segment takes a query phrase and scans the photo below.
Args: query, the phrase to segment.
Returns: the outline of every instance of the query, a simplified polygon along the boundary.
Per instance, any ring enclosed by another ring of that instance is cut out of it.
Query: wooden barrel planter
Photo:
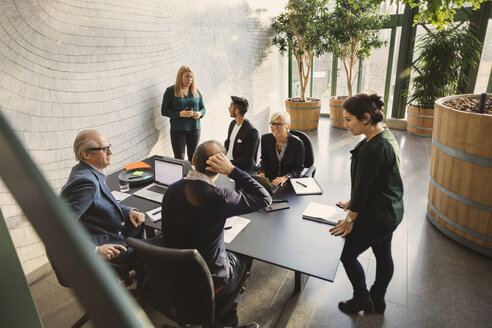
[[[293,101],[290,99],[285,100],[286,111],[290,114],[291,118],[291,128],[297,130],[308,131],[317,130],[319,121],[321,106],[321,100],[317,98],[307,98],[306,102],[297,101]]]
[[[432,139],[432,150],[427,215],[428,219],[441,231],[449,237],[459,243],[485,255],[492,256],[492,115],[455,110],[443,104],[446,100],[470,95],[441,98],[435,102],[434,116],[435,118]]]
[[[434,108],[424,108],[416,107],[411,105],[407,105],[407,131],[413,134],[421,136],[430,137],[432,136],[434,113]]]
[[[343,107],[342,107],[344,102],[347,97],[346,97],[342,99],[337,99],[337,97],[330,97],[329,100],[330,112],[330,116],[331,126],[335,128],[346,129],[345,126],[345,120],[343,116]]]

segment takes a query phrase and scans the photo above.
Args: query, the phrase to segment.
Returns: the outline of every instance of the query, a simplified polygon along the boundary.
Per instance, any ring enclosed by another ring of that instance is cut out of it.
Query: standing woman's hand
[[[197,111],[198,112],[193,112],[192,117],[193,118],[196,120],[200,118],[201,118],[202,114],[201,112]]]
[[[190,110],[182,110],[181,112],[180,110],[179,116],[182,117],[189,118],[193,116],[194,111]]]
[[[341,219],[336,226],[330,229],[331,234],[337,236],[341,235],[342,237],[346,237],[352,230],[354,222],[347,222],[346,219]]]
[[[345,212],[346,211],[347,211],[349,207],[350,203],[351,200],[349,198],[349,200],[345,202],[341,201],[339,201],[335,204],[338,206],[342,206]]]

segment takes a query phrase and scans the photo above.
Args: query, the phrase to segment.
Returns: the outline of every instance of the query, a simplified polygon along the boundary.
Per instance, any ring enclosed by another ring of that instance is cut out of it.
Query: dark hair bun
[[[384,105],[384,103],[381,99],[381,97],[376,94],[371,94],[370,97],[373,101],[376,106],[378,110],[381,110]]]

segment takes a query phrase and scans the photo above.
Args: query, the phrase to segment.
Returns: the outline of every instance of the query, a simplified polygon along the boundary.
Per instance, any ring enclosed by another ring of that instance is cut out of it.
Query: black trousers
[[[373,293],[380,296],[384,296],[394,271],[394,266],[391,251],[391,244],[393,233],[397,226],[387,226],[368,223],[363,219],[354,221],[354,226],[352,231],[347,237],[341,257],[341,261],[343,264],[347,275],[353,287],[355,298],[367,298],[371,296],[367,289],[365,275],[364,271],[360,263],[357,259],[360,254],[371,247],[376,258],[376,278],[373,287],[371,288]]]
[[[191,162],[194,153],[197,146],[199,142],[200,136],[200,131],[198,128],[197,130],[185,131],[171,131],[171,142],[173,150],[174,156],[177,159],[184,159],[185,151],[185,147],[186,147],[188,159]]]
[[[226,298],[230,295],[238,292],[238,288],[242,288],[241,280],[242,281],[246,273],[251,270],[252,263],[252,259],[249,257],[229,251],[227,251],[228,261],[229,259],[230,276],[230,280],[217,292],[215,296],[217,300],[220,300]],[[234,302],[237,306],[238,301]]]
[[[125,244],[124,246],[128,249],[126,252],[120,250],[120,254],[116,257],[108,261],[114,264],[119,265],[123,265],[132,267],[135,271],[137,282],[137,287],[139,288],[143,287],[143,284],[146,277],[147,271],[144,261],[133,249]],[[125,237],[132,237],[142,239],[144,239],[144,228],[143,224],[138,227],[133,227],[133,224],[124,234]]]

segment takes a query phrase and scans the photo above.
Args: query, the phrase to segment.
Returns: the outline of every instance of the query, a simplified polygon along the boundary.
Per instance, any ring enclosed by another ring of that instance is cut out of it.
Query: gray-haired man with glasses
[[[61,190],[61,196],[70,206],[79,222],[86,228],[96,248],[96,252],[100,254],[104,259],[116,264],[136,263],[140,262],[132,249],[125,246],[125,237],[143,238],[143,225],[145,218],[144,214],[133,208],[119,204],[111,193],[106,184],[106,175],[101,171],[111,163],[111,145],[101,133],[95,130],[83,130],[76,137],[73,145],[75,157],[79,162],[72,169],[67,182]],[[144,269],[136,267],[137,283],[140,287],[144,278]]]

